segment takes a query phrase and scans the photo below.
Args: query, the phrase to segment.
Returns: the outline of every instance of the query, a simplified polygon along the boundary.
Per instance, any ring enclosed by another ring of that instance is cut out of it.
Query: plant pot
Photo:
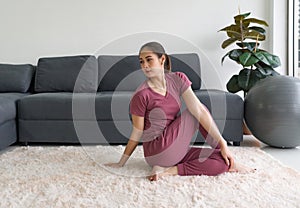
[[[252,135],[251,131],[249,129],[246,124],[244,120],[243,121],[243,134],[246,135]]]

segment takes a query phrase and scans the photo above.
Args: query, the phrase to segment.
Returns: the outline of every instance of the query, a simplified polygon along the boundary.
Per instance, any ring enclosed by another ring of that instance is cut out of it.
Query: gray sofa
[[[13,135],[18,135],[18,140],[15,139],[5,145],[15,142],[27,144],[32,143],[97,144],[126,144],[131,131],[131,124],[129,112],[129,102],[134,91],[145,79],[139,65],[138,55],[124,56],[102,55],[97,57],[86,54],[85,56],[51,57],[40,58],[37,64],[35,73],[32,72],[32,89],[29,94],[27,89],[11,101],[17,104],[17,114],[12,114],[8,120],[12,120],[17,124],[17,128],[10,131],[4,128],[5,136],[0,139],[4,141]],[[183,71],[192,82],[192,88],[200,100],[208,107],[225,139],[235,145],[239,145],[243,138],[242,130],[243,112],[243,101],[238,95],[218,90],[201,90],[200,62],[197,54],[171,54],[172,64],[172,71]],[[194,142],[204,142],[202,135],[196,134]],[[7,108],[4,104],[0,101],[1,108]],[[0,120],[0,127],[5,126]],[[0,86],[3,84],[0,79]],[[1,93],[0,98],[5,94]]]
[[[29,94],[29,90],[31,81],[34,73],[34,67],[31,65],[18,65],[4,64],[0,64],[0,150],[12,144],[17,142],[17,100]]]

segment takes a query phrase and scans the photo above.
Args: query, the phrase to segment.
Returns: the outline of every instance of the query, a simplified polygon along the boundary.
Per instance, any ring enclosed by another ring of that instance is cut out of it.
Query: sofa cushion
[[[69,92],[58,92],[56,93],[39,93],[30,95],[25,97],[18,102],[18,109],[19,115],[18,115],[20,119],[29,120],[50,120],[55,119],[60,120],[68,119],[68,120],[72,119],[72,99],[73,93]],[[82,93],[77,93],[80,94]]]
[[[36,92],[96,92],[98,82],[98,72],[97,61],[94,56],[85,55],[83,56],[75,56],[57,57],[41,58],[39,59],[35,79],[35,88],[34,88]]]
[[[5,64],[0,64],[0,92],[27,92],[30,86],[31,81],[34,73],[34,68],[32,65],[28,64],[19,65]]]
[[[9,99],[0,97],[0,124],[5,122],[6,121],[10,120],[16,117],[16,109],[14,101]]]
[[[177,71],[184,72],[188,77],[192,83],[192,86],[191,86],[193,90],[199,90],[201,87],[201,72],[200,61],[199,56],[195,53],[187,53],[185,54],[172,54],[170,55],[171,61],[171,68],[173,72]]]
[[[16,121],[14,120],[10,120],[0,125],[0,150],[2,150],[6,148],[11,145],[17,141],[17,136]]]
[[[26,95],[27,94],[19,93],[0,93],[0,124],[1,124],[9,120],[15,119],[16,117],[16,101],[22,97]]]
[[[96,98],[96,102],[95,103],[97,119],[99,120],[106,121],[123,121],[128,120],[130,119],[129,110],[129,105],[131,98],[133,94],[133,91],[116,91],[114,92],[103,92],[99,94]]]
[[[129,104],[132,92],[99,93],[96,94],[92,93],[76,93],[62,92],[60,93],[40,93],[27,96],[19,101],[18,106],[19,118],[25,120],[97,120],[129,120]]]
[[[198,90],[194,92],[199,99],[208,109],[210,111],[213,118],[223,137],[228,141],[241,142],[243,139],[242,126],[243,122],[244,108],[244,101],[239,95],[219,90]],[[205,141],[202,135],[198,132],[196,141],[203,142]]]
[[[103,92],[94,94],[92,93],[77,93],[75,94],[66,92],[56,93],[39,93],[26,96],[19,100],[18,110],[19,114],[19,118],[27,120],[39,120],[43,119],[70,120],[74,119],[85,120],[92,120],[96,118],[98,120],[127,120],[129,117],[129,103],[133,93],[132,91],[118,91],[114,92]],[[243,117],[243,101],[241,97],[235,94],[230,93],[218,90],[198,90],[194,92],[199,99],[210,111],[215,119],[223,120],[232,119],[241,120]],[[3,94],[0,94],[4,100],[16,100],[18,97],[4,99]]]
[[[137,55],[127,56],[99,55],[98,59],[99,73],[99,84],[98,91],[135,91],[140,84],[146,79],[143,73],[140,69],[139,59]],[[170,55],[172,64],[172,71],[180,71],[185,73],[189,78],[192,82],[192,89],[200,89],[201,85],[200,70],[200,65],[199,58],[197,54],[189,53],[191,54],[174,54]]]
[[[134,55],[130,56],[124,56],[102,55],[98,57],[99,77],[99,84],[98,91],[116,91],[114,90],[123,91],[135,91],[140,84],[146,79],[143,73],[140,69],[140,66],[138,56]]]
[[[199,90],[194,92],[196,95],[202,103],[206,106],[211,113],[214,119],[219,120],[242,120],[243,118],[244,106],[244,101],[239,95],[219,90]]]

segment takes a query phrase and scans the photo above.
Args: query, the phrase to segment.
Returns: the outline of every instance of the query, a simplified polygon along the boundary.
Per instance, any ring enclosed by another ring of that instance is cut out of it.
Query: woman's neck
[[[162,90],[166,90],[166,81],[165,76],[163,73],[162,75],[157,77],[149,78],[148,83],[150,83],[151,87]]]

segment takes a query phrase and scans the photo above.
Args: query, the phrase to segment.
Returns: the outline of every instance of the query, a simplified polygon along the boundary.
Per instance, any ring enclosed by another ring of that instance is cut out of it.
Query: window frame
[[[300,51],[299,46],[300,37],[299,32],[299,18],[300,0],[288,0],[288,68],[287,72],[289,76],[300,77],[299,72],[300,74],[300,64],[299,55]]]

